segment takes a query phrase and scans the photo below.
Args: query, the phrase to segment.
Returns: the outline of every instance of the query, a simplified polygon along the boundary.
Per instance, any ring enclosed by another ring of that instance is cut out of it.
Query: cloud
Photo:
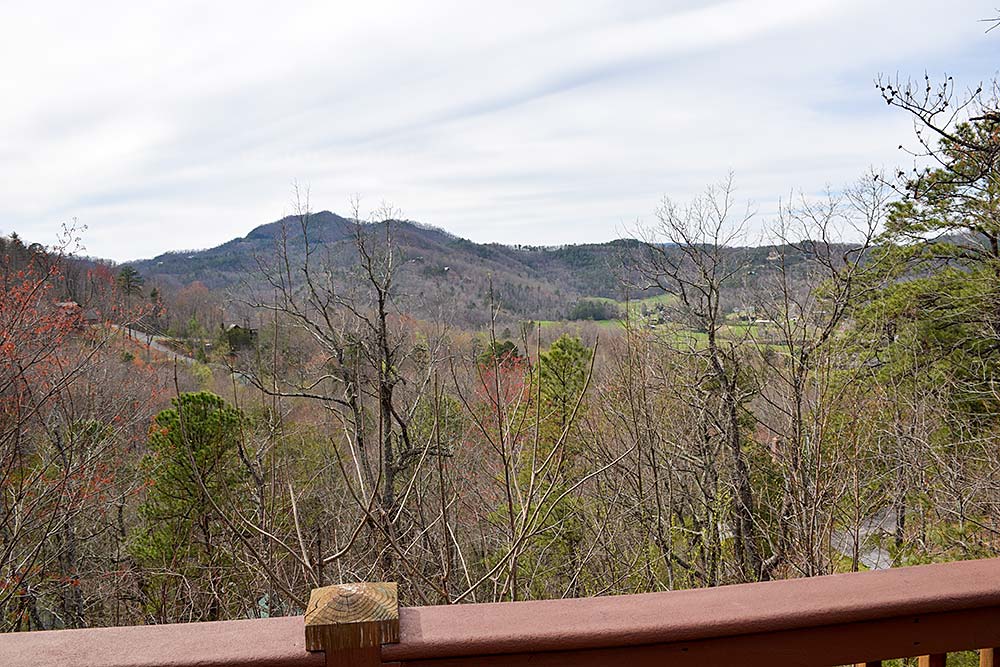
[[[619,2],[583,0],[559,3],[302,3],[290,8],[273,3],[64,3],[45,12],[5,4],[0,30],[0,124],[0,228],[34,240],[51,241],[60,223],[74,216],[90,227],[85,238],[90,253],[121,260],[222,242],[289,212],[292,180],[310,185],[314,208],[343,209],[351,193],[360,193],[372,206],[389,199],[408,216],[483,242],[561,243],[615,238],[623,225],[650,214],[664,193],[683,200],[732,169],[742,194],[759,202],[763,218],[775,200],[793,189],[814,192],[850,181],[872,164],[891,166],[902,159],[894,148],[910,138],[909,120],[885,108],[871,84],[878,72],[918,75],[946,70],[971,84],[994,75],[997,38],[975,21],[995,11],[990,1],[973,0],[942,15],[939,3],[837,1]]]

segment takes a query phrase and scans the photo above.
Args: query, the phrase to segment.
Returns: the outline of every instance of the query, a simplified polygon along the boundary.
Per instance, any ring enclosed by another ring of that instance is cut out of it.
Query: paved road
[[[889,509],[884,509],[861,523],[857,532],[857,537],[859,544],[859,563],[870,570],[888,569],[892,566],[893,562],[889,552],[877,544],[877,539],[883,535],[892,533],[895,525],[894,513]],[[847,558],[853,558],[855,531],[839,530],[832,533],[831,540],[831,546],[839,553]]]
[[[188,364],[194,364],[198,362],[195,359],[179,353],[168,347],[163,343],[171,341],[168,337],[150,334],[128,327],[123,327],[112,324],[111,328],[117,331],[128,332],[133,339],[166,356],[171,360],[177,361]]]

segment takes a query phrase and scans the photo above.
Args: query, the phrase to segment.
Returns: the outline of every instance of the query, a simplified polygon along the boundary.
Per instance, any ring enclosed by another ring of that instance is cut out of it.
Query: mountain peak
[[[336,240],[343,237],[353,222],[326,209],[320,212],[307,214],[309,235],[321,241]],[[289,215],[277,221],[258,226],[252,230],[243,239],[248,241],[261,240],[273,240],[279,238],[283,228],[289,235],[300,239],[302,219],[300,215]]]

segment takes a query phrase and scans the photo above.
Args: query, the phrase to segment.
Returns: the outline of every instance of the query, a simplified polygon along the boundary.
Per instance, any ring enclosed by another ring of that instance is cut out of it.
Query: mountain
[[[410,221],[393,221],[363,225],[364,233],[383,239],[388,225],[397,253],[396,299],[407,312],[422,317],[436,317],[445,312],[451,321],[479,327],[489,318],[491,299],[502,306],[504,315],[520,320],[551,320],[565,318],[580,300],[590,297],[622,299],[627,260],[644,246],[637,240],[622,239],[604,243],[545,247],[474,243],[437,228]],[[355,244],[356,222],[328,211],[307,215],[305,234],[301,217],[291,216],[257,227],[245,236],[206,250],[168,253],[132,265],[151,282],[168,287],[180,287],[198,280],[213,290],[225,291],[234,298],[266,285],[259,266],[275,263],[278,246],[285,246],[294,272],[306,255],[307,241],[313,258],[328,267],[332,278],[345,286],[357,281],[358,252]],[[737,261],[743,266],[737,282],[749,285],[763,285],[764,276],[775,269],[777,256],[784,255],[786,269],[805,277],[812,242],[805,241],[795,250],[773,246],[726,249],[741,256]],[[742,297],[734,293],[727,298],[726,307],[739,307]]]
[[[560,319],[582,297],[622,298],[621,268],[623,256],[638,247],[638,241],[627,240],[556,247],[509,246],[500,244],[478,244],[433,227],[409,221],[369,224],[366,230],[377,237],[385,234],[384,225],[388,224],[399,255],[399,286],[405,297],[418,304],[416,311],[427,311],[435,303],[458,309],[465,320],[481,320],[489,314],[490,287],[508,313],[524,319]],[[302,259],[307,243],[323,256],[323,261],[342,272],[343,279],[349,279],[348,270],[357,263],[357,254],[354,245],[355,222],[328,211],[308,215],[306,235],[299,216],[291,216],[255,228],[247,235],[207,250],[167,253],[131,264],[147,278],[157,283],[178,287],[198,280],[213,289],[238,291],[260,283],[259,261],[272,261],[279,243],[284,243],[292,259]]]

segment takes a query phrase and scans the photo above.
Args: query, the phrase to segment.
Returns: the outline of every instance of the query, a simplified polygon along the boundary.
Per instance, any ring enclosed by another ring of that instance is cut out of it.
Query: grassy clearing
[[[544,329],[555,327],[561,327],[570,328],[588,326],[595,326],[608,329],[618,329],[623,327],[622,321],[615,319],[608,320],[540,320],[532,322]]]
[[[703,349],[708,344],[708,334],[690,329],[669,320],[669,308],[678,304],[678,296],[670,294],[659,294],[626,302],[605,297],[588,297],[586,299],[616,305],[624,316],[627,306],[632,325],[638,329],[650,328],[672,345],[688,348]],[[764,348],[783,349],[781,345],[765,341],[774,335],[773,326],[731,317],[719,329],[717,334],[720,342],[743,344],[756,344]],[[544,329],[557,327],[569,330],[576,328],[594,326],[612,331],[623,329],[624,323],[619,319],[601,320],[544,320],[535,322]]]
[[[671,294],[662,294],[631,300],[630,303],[634,306],[640,307],[644,305],[649,307],[656,306],[667,306],[676,305],[678,301],[678,296]],[[624,307],[625,301],[617,301],[618,304]]]
[[[674,346],[688,348],[701,349],[708,345],[708,335],[705,333],[682,329],[670,328],[664,328],[661,333],[665,339]]]

